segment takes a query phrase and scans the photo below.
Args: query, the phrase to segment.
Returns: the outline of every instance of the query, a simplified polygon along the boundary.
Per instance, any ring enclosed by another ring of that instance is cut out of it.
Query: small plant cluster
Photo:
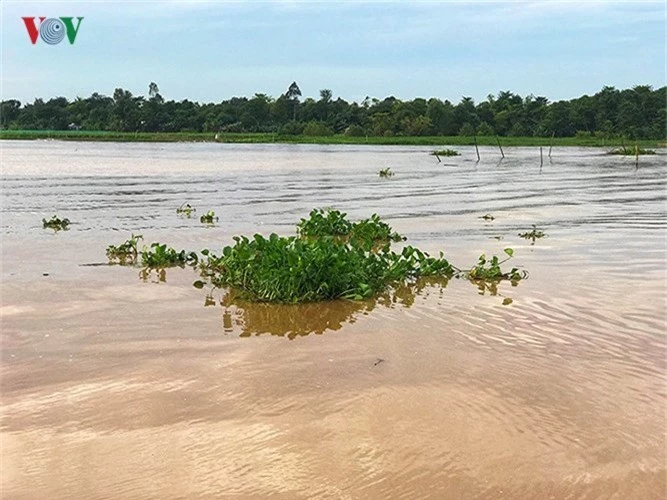
[[[56,231],[61,230],[67,230],[70,223],[70,220],[66,218],[60,218],[56,215],[53,215],[51,219],[47,220],[48,219],[42,219],[43,229],[52,229]]]
[[[394,241],[392,242],[404,241],[406,238],[394,231],[386,222],[382,221],[377,214],[372,214],[371,217],[352,224],[349,236],[350,238],[350,243],[361,245],[365,247],[371,247],[379,243]]]
[[[140,257],[142,265],[147,268],[160,268],[190,265],[196,265],[198,262],[198,255],[194,252],[188,252],[184,250],[178,251],[164,244],[156,243],[152,243],[149,248],[145,246],[140,252],[138,249],[138,241],[144,238],[140,235],[132,234],[131,238],[117,246],[113,245],[108,246],[106,252],[107,257],[111,263],[115,263],[123,265],[132,265],[137,263]]]
[[[338,237],[347,241],[351,244],[368,248],[391,241],[401,241],[406,239],[396,232],[376,214],[367,219],[354,223],[348,220],[346,213],[331,209],[315,209],[311,211],[308,219],[302,219],[297,225],[297,233],[304,237],[322,237],[327,236]]]
[[[637,147],[629,147],[623,146],[613,150],[609,152],[609,154],[616,155],[626,155],[630,156],[641,155],[651,155],[656,154],[655,150],[644,149]]]
[[[195,211],[196,213],[196,208],[192,207],[189,203],[183,203],[177,210],[176,208],[176,213],[180,215],[183,215],[189,218]]]
[[[389,178],[394,176],[394,172],[389,167],[385,167],[387,168],[381,169],[378,173],[379,177],[384,178]]]
[[[210,210],[212,211],[209,211],[205,214],[200,217],[200,221],[201,223],[210,224],[214,224],[214,222],[218,221],[219,217],[216,216],[214,211]]]
[[[542,231],[537,229],[535,225],[532,225],[533,229],[530,231],[525,232],[517,234],[524,239],[530,239],[534,243],[536,239],[542,238],[546,234]]]
[[[500,265],[507,261],[513,257],[513,250],[507,247],[504,251],[508,257],[501,261],[496,255],[488,260],[484,254],[480,256],[477,265],[470,269],[466,274],[468,278],[474,281],[495,282],[493,281],[507,280],[516,282],[527,277],[526,271],[522,271],[517,268],[513,268],[508,272],[502,271]]]
[[[198,262],[198,255],[194,252],[188,252],[185,250],[177,251],[165,244],[153,243],[147,248],[145,247],[141,252],[141,262],[144,267],[153,268],[160,268],[180,266],[191,265],[196,265]]]
[[[310,212],[308,219],[302,218],[297,225],[297,232],[302,236],[312,237],[329,236],[348,236],[352,229],[352,223],[346,218],[347,214],[338,210],[330,209],[315,209]]]
[[[132,234],[131,238],[117,246],[113,245],[109,245],[106,250],[106,255],[110,262],[125,265],[133,264],[137,261],[138,253],[138,244],[139,240],[143,239],[142,235],[136,235]]]
[[[454,156],[459,156],[460,154],[455,150],[447,148],[440,150],[436,150],[431,153],[432,156],[443,156],[447,157]]]
[[[389,241],[379,249],[372,248],[369,242],[379,235],[389,240],[403,239],[375,214],[370,218],[355,224],[349,222],[342,212],[330,210],[313,210],[309,219],[302,219],[297,228],[299,236],[284,237],[272,234],[267,238],[257,233],[252,239],[244,236],[234,237],[235,244],[224,248],[219,256],[207,250],[201,251],[205,258],[200,264],[201,275],[209,280],[213,286],[230,288],[241,298],[261,302],[294,303],[318,301],[345,298],[359,300],[375,296],[391,287],[399,287],[423,277],[446,279],[454,277],[465,278],[475,282],[510,280],[514,282],[527,277],[527,273],[514,268],[509,272],[502,272],[499,266],[513,256],[512,249],[506,249],[507,259],[500,261],[496,256],[489,260],[483,255],[477,265],[469,271],[463,271],[450,264],[441,252],[437,258],[407,244],[399,253],[391,250]],[[201,289],[205,283],[198,280],[194,285]],[[358,233],[365,236],[354,236],[355,228]]]

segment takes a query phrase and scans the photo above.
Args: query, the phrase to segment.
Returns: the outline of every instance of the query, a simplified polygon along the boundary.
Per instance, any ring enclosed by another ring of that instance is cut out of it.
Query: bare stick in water
[[[503,159],[504,158],[505,158],[503,150],[498,136],[496,136],[497,142]]]
[[[639,149],[637,143],[635,146],[636,165],[636,167],[638,167],[639,153]]]
[[[549,149],[548,156],[550,159],[552,150],[554,135],[555,135],[555,131],[553,131],[552,134],[550,142],[550,147]]]
[[[477,143],[476,138],[476,136],[473,136],[474,140],[474,142],[476,150],[477,158],[477,162],[481,161],[480,160],[480,157]]]
[[[541,168],[543,164],[543,149],[541,145],[540,147],[540,164]]]

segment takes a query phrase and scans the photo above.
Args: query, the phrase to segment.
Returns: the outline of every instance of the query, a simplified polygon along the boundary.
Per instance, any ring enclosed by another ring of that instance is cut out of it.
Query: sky
[[[156,82],[164,99],[216,102],[235,96],[249,96],[262,92],[277,98],[295,80],[305,97],[319,98],[319,89],[331,89],[335,97],[359,102],[367,96],[407,99],[436,97],[456,102],[466,95],[478,102],[504,89],[523,95],[542,95],[553,101],[597,93],[605,84],[624,89],[640,84],[664,87],[666,75],[666,1],[444,1],[404,2],[194,1],[22,1],[0,0],[1,28],[0,93],[3,100],[14,98],[24,102],[39,98],[88,96],[94,92],[111,96],[117,86],[145,96],[150,82]],[[22,17],[84,16],[75,43],[46,44],[40,39],[32,45]]]

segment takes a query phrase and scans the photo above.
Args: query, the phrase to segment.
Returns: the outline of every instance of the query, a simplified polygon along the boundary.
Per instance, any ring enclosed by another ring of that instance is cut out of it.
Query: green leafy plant
[[[52,229],[56,231],[61,230],[67,230],[70,224],[70,220],[66,218],[60,218],[56,215],[53,215],[51,219],[47,220],[48,219],[42,219],[43,227],[45,229]]]
[[[396,242],[405,240],[405,238],[398,233],[393,231],[391,227],[386,222],[382,221],[377,214],[372,214],[371,217],[352,224],[349,235],[349,240],[351,244],[356,245],[374,246],[379,242],[385,242],[392,241]]]
[[[177,210],[176,208],[176,213],[180,215],[183,215],[189,218],[193,214],[191,213],[196,212],[196,208],[192,207],[189,203],[183,203]]]
[[[395,253],[385,247],[381,252],[375,253],[331,237],[308,239],[293,237],[283,237],[273,234],[266,238],[257,233],[251,240],[246,237],[234,237],[235,244],[224,248],[220,257],[205,250],[201,252],[208,260],[202,261],[200,268],[203,276],[208,277],[213,285],[219,287],[231,287],[239,291],[241,297],[254,301],[292,303],[346,298],[359,300],[373,296],[391,285],[414,279],[420,276],[435,276],[452,277],[457,271],[443,256],[433,257],[410,246],[405,247],[401,253]]]
[[[400,290],[414,285],[425,278],[448,281],[452,277],[469,279],[479,286],[496,288],[498,280],[510,280],[514,284],[527,277],[527,272],[514,268],[505,273],[500,266],[514,255],[511,248],[504,249],[508,257],[501,261],[495,256],[488,260],[482,254],[476,266],[469,270],[461,270],[450,264],[441,252],[436,258],[408,244],[399,252],[391,251],[391,241],[405,240],[375,214],[369,218],[356,223],[348,221],[345,213],[329,209],[312,210],[308,219],[302,219],[297,226],[298,236],[284,237],[272,234],[267,238],[256,233],[252,238],[242,236],[234,237],[235,244],[225,247],[219,256],[206,249],[201,252],[204,257],[199,263],[200,275],[215,287],[226,288],[230,297],[258,302],[293,303],[309,302],[345,298],[359,300],[377,296],[389,290]],[[206,282],[199,280],[194,283],[195,288],[203,288]],[[386,243],[379,248],[374,244],[378,240]]]
[[[132,234],[131,238],[127,240],[123,243],[117,246],[113,245],[109,245],[106,250],[106,254],[110,262],[114,262],[122,265],[135,264],[138,256],[138,250],[137,246],[139,240],[143,239],[142,235],[136,235]]]
[[[542,231],[537,229],[535,225],[532,225],[533,229],[530,231],[525,232],[517,234],[521,237],[525,239],[530,239],[534,243],[536,239],[542,238],[546,234]]]
[[[447,157],[452,156],[456,156],[461,155],[456,151],[452,149],[446,148],[441,150],[436,150],[431,153],[432,156],[443,156]]]
[[[630,147],[623,146],[613,150],[609,152],[609,154],[616,155],[625,155],[629,156],[642,155],[651,155],[656,154],[655,150]]]
[[[156,243],[152,243],[149,247],[145,247],[141,252],[141,263],[144,267],[151,268],[160,268],[190,265],[196,265],[198,262],[198,255],[194,252],[188,252],[184,250],[178,251],[164,244]]]
[[[355,223],[348,221],[346,213],[331,209],[316,209],[311,211],[308,219],[302,219],[297,225],[297,232],[300,236],[309,237],[322,237],[326,236],[337,237],[354,245],[361,245],[367,248],[375,246],[379,243],[385,243],[391,241],[401,241],[405,238],[396,232],[375,213],[369,219],[365,219]]]
[[[491,282],[503,280],[509,280],[515,282],[525,279],[528,275],[526,271],[519,270],[518,268],[513,268],[507,272],[503,271],[500,266],[513,257],[513,251],[510,247],[503,250],[509,256],[501,261],[496,255],[488,260],[484,254],[480,256],[477,265],[464,274],[469,280],[478,281]]]
[[[352,229],[352,224],[346,217],[346,213],[331,209],[315,209],[310,212],[308,219],[302,218],[297,225],[297,233],[302,236],[312,237],[329,236],[345,236],[349,235]]]
[[[383,169],[381,169],[378,173],[379,177],[384,178],[394,177],[394,172],[391,171],[391,168],[387,167]]]
[[[220,219],[216,216],[214,211],[210,210],[212,211],[209,211],[205,214],[200,217],[200,221],[201,223],[212,224]]]

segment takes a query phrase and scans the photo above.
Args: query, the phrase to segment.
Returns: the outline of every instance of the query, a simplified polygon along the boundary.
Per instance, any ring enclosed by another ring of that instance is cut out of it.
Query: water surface
[[[665,280],[666,193],[665,152],[639,160],[611,156],[595,148],[556,148],[541,166],[537,148],[507,148],[505,161],[494,148],[481,148],[479,164],[472,148],[457,147],[463,155],[438,162],[421,147],[177,144],[135,144],[3,141],[0,179],[2,255],[2,498],[260,498],[663,498],[666,491]],[[220,293],[192,288],[195,275],[190,269],[168,269],[163,282],[155,275],[141,281],[137,269],[103,265],[105,246],[122,242],[133,232],[178,248],[220,250],[237,233],[291,234],[295,223],[313,207],[337,207],[356,219],[377,212],[414,245],[444,255],[459,268],[473,265],[480,254],[501,254],[504,247],[514,247],[516,264],[530,271],[530,278],[515,288],[505,283],[484,291],[460,279],[404,287],[370,301],[283,306],[242,304],[220,306]],[[213,208],[221,220],[212,228],[174,214],[186,200],[202,212]],[[41,219],[55,213],[73,220],[70,231],[56,233],[41,229]],[[516,236],[535,224],[548,235],[533,244]],[[380,180],[377,171],[389,166],[397,175]]]

